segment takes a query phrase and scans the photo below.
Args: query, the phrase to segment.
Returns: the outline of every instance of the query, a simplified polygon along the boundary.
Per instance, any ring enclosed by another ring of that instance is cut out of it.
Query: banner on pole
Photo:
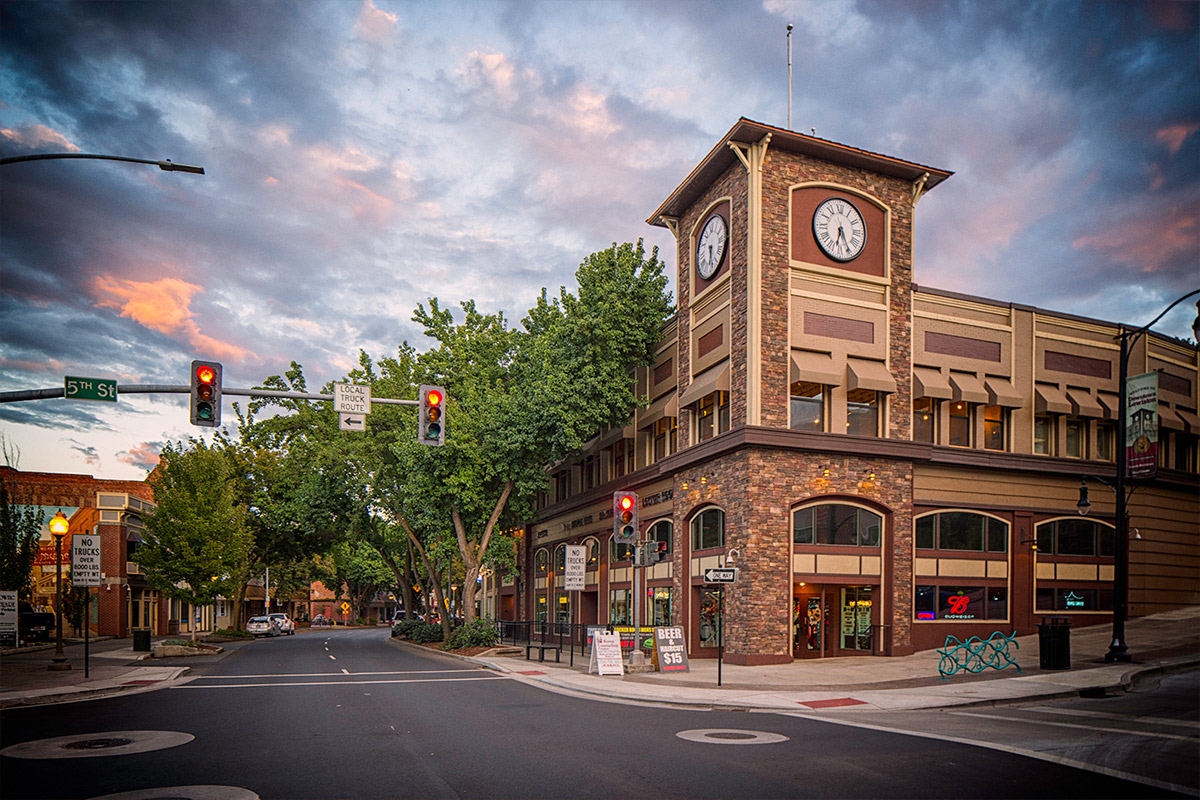
[[[1120,444],[1126,448],[1126,478],[1148,478],[1156,475],[1158,443],[1158,372],[1151,372],[1127,378],[1125,387],[1126,395],[1125,442]]]

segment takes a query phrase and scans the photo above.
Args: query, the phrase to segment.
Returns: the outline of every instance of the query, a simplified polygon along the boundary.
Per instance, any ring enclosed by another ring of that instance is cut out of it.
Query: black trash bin
[[[133,650],[136,652],[151,652],[151,632],[148,630],[135,630],[132,632],[133,638]]]
[[[1042,617],[1042,623],[1037,625],[1039,636],[1039,665],[1041,669],[1050,670],[1070,669],[1070,623],[1068,619],[1063,617],[1052,617],[1048,618]]]

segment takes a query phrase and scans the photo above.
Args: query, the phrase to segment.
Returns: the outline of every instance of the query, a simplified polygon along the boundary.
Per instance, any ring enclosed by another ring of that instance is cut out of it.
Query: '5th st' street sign
[[[65,376],[64,381],[64,398],[71,400],[83,400],[113,402],[117,402],[117,382],[113,380],[71,376]]]

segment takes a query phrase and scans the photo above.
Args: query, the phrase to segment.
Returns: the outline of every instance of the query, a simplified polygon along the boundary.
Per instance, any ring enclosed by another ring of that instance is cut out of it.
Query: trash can
[[[133,630],[133,650],[136,652],[151,652],[151,632],[148,630]]]
[[[1039,665],[1041,669],[1052,670],[1070,669],[1070,623],[1067,618],[1061,617],[1043,617],[1041,623],[1037,625],[1039,637]]]

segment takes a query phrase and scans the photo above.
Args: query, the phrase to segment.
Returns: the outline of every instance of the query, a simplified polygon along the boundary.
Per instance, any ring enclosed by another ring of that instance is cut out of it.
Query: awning
[[[1160,427],[1172,430],[1181,431],[1185,429],[1184,421],[1168,406],[1164,404],[1160,404],[1158,409],[1160,420]]]
[[[127,534],[126,541],[132,543],[141,544],[145,542],[144,538],[135,530],[132,530]]]
[[[852,390],[857,389],[888,393],[895,393],[897,389],[896,382],[885,364],[877,361],[869,361],[853,358],[847,358],[847,366],[848,388]]]
[[[941,399],[952,399],[953,391],[947,379],[939,370],[923,367],[913,367],[913,385],[914,397],[920,398],[925,397]]]
[[[1191,433],[1196,433],[1200,432],[1200,416],[1189,410],[1177,407],[1175,410],[1176,414],[1184,421]]]
[[[989,404],[989,395],[982,382],[974,374],[950,372],[950,382],[954,390],[952,395],[954,400],[980,404]]]
[[[1103,419],[1116,419],[1119,415],[1119,397],[1114,395],[1098,393],[1096,398],[1104,410]]]
[[[835,365],[831,355],[817,352],[792,350],[791,358],[790,382],[805,381],[828,385],[838,386],[842,384],[844,379],[843,370]]]
[[[639,413],[637,424],[639,428],[644,428],[654,424],[664,417],[678,418],[679,398],[675,391],[671,392],[653,403],[643,412]]]
[[[1104,418],[1104,410],[1100,403],[1085,390],[1079,389],[1067,389],[1067,395],[1073,407],[1074,413],[1080,416],[1094,418]]]
[[[685,407],[716,391],[729,391],[729,384],[730,368],[727,361],[708,370],[696,377],[679,398],[679,407]]]
[[[1069,415],[1073,413],[1073,407],[1063,391],[1056,386],[1045,384],[1037,384],[1036,389],[1036,399],[1035,408],[1037,412]]]
[[[585,446],[585,450],[589,449],[593,446],[600,448],[605,448],[610,446],[622,439],[632,439],[636,438],[636,431],[633,425],[632,424],[620,427],[615,427],[596,438],[594,445]]]
[[[989,397],[989,404],[1010,408],[1019,408],[1024,404],[1022,395],[1017,391],[1008,378],[998,377],[987,377],[985,381]]]

